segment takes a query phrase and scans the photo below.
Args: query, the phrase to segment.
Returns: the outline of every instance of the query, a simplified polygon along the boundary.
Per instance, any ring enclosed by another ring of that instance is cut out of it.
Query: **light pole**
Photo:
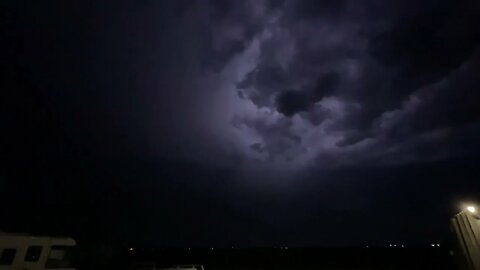
[[[474,205],[468,205],[463,207],[462,211],[454,216],[451,221],[452,229],[456,239],[457,249],[456,247],[457,260],[461,269],[468,270],[480,270],[480,216],[477,211],[477,207]]]

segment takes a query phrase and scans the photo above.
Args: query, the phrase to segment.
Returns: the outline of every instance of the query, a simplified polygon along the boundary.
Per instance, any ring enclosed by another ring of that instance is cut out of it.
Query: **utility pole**
[[[465,207],[462,211],[454,216],[451,220],[451,224],[452,230],[455,235],[457,247],[456,250],[456,254],[459,265],[462,270],[480,270],[480,214],[475,206],[470,205]]]

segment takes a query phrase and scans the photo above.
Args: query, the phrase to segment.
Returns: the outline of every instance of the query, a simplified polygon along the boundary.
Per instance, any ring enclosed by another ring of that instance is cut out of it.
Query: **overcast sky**
[[[465,0],[384,1],[376,0],[250,0],[246,1],[184,0],[176,1],[2,1],[2,58],[7,60],[2,77],[2,130],[1,139],[2,165],[0,194],[2,205],[23,198],[5,213],[10,219],[0,219],[0,229],[71,234],[86,238],[104,237],[113,241],[125,240],[161,246],[214,245],[360,245],[367,243],[440,241],[448,232],[448,219],[461,201],[478,199],[480,192],[478,161],[480,146],[480,113],[478,84],[480,65],[480,2]]]

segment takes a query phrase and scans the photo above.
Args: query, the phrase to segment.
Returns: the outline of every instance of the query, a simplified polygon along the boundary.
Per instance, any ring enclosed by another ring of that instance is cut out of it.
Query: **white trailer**
[[[71,265],[71,251],[76,244],[75,240],[71,238],[62,238],[41,236],[37,237],[19,234],[0,234],[0,270],[44,270],[48,269],[65,270],[76,270]]]

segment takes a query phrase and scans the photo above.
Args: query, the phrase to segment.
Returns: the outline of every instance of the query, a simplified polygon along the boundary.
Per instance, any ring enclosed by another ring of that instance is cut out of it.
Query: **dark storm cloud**
[[[110,13],[106,5],[91,6],[78,9],[50,10],[51,18],[37,26],[26,51],[36,55],[35,64],[52,63],[55,67],[36,73],[35,78],[56,89],[76,89],[70,96],[50,91],[48,97],[72,111],[65,123],[81,122],[92,143],[88,148],[101,148],[110,153],[117,143],[139,155],[144,152],[154,156],[172,153],[181,157],[200,156],[202,161],[208,153],[213,161],[228,160],[218,157],[233,156],[246,160],[258,158],[255,154],[267,152],[280,159],[297,155],[295,160],[315,160],[315,156],[343,157],[351,153],[359,162],[372,147],[378,155],[394,155],[394,150],[423,134],[435,133],[437,129],[457,130],[476,123],[479,117],[476,104],[478,80],[475,75],[479,59],[474,57],[479,44],[478,20],[479,4],[475,1],[429,1],[415,2],[366,0],[362,1],[253,1],[189,1],[135,4],[119,3],[116,12]],[[72,53],[60,50],[50,58],[39,56],[51,49],[47,43],[35,42],[43,33],[61,48],[71,48]],[[69,63],[90,63],[90,68],[80,68],[84,74],[76,73],[75,68],[67,69]],[[73,15],[66,22],[56,18],[56,13]],[[117,138],[112,145],[104,144],[105,138]],[[90,104],[91,109],[88,113],[78,102]],[[105,128],[101,135],[93,135],[95,128]],[[245,125],[231,125],[233,117]],[[72,87],[69,81],[81,81],[87,79]],[[58,81],[48,76],[57,72]],[[95,123],[85,118],[96,115]],[[117,89],[113,97],[108,89]],[[68,26],[79,31],[67,31]],[[30,23],[22,22],[25,29]]]
[[[417,88],[436,81],[442,78],[458,67],[469,58],[474,50],[478,47],[480,40],[480,31],[476,26],[480,22],[477,15],[480,10],[480,5],[474,2],[466,1],[459,1],[447,6],[441,5],[428,9],[394,23],[392,27],[370,41],[371,51],[375,58],[388,66],[393,66],[399,69],[395,82],[399,85],[397,91],[407,91],[407,94]]]
[[[202,49],[201,59],[199,59],[204,67],[219,72],[233,56],[243,51],[250,41],[252,37],[260,31],[264,22],[259,6],[252,2],[246,1],[231,1],[217,0],[203,1],[192,0],[178,3],[178,12],[181,20],[188,22],[195,29],[198,40]]]
[[[418,100],[418,109],[414,111],[404,108],[400,110],[404,113],[401,121],[390,124],[396,132],[386,131],[391,137],[394,133],[397,140],[409,140],[409,137],[425,132],[433,131],[438,128],[456,127],[455,121],[462,121],[465,116],[469,119],[459,125],[465,124],[469,121],[478,121],[478,116],[470,100],[476,95],[471,86],[474,80],[471,75],[478,60],[474,54],[479,45],[479,33],[474,25],[478,24],[478,18],[474,15],[479,9],[478,3],[466,1],[443,3],[432,9],[423,7],[415,9],[415,13],[392,23],[389,29],[371,39],[369,52],[388,69],[392,67],[392,72],[385,77],[391,79],[391,84],[381,84],[381,78],[374,78],[357,99],[366,107],[371,109],[359,115],[363,119],[356,119],[357,123],[365,123],[364,127],[358,133],[373,135],[369,125],[379,118],[379,114],[387,115],[391,112],[395,113],[405,102],[408,96],[413,94]],[[460,67],[467,63],[467,71],[457,71]],[[371,91],[371,86],[378,86],[377,91]],[[384,122],[396,121],[392,118]],[[460,75],[461,79],[454,79]],[[437,81],[441,86],[436,85]]]
[[[260,65],[246,75],[243,81],[239,82],[237,86],[240,89],[245,89],[253,87],[258,91],[251,94],[251,98],[254,103],[259,106],[267,106],[271,104],[270,97],[284,87],[288,86],[289,82],[288,75],[284,69],[278,64],[273,65]]]
[[[279,94],[276,98],[276,107],[277,111],[289,117],[301,111],[307,110],[311,104],[310,103],[306,94],[302,92],[294,90],[285,90]]]
[[[413,3],[394,1],[387,5],[372,1],[355,2],[351,1],[284,1],[276,7],[282,11],[277,26],[266,26],[269,35],[261,41],[258,65],[237,85],[255,105],[275,110],[287,117],[300,116],[295,120],[298,131],[301,125],[313,133],[322,133],[327,146],[332,139],[336,146],[327,150],[314,150],[317,146],[310,143],[305,133],[296,135],[303,139],[296,145],[294,141],[289,147],[307,148],[318,152],[319,156],[329,156],[341,163],[343,154],[352,154],[354,162],[372,159],[363,153],[371,147],[376,156],[391,155],[393,159],[397,151],[409,152],[421,159],[421,155],[415,154],[414,148],[428,147],[428,139],[413,143],[417,138],[444,128],[453,128],[478,121],[475,105],[476,95],[472,88],[476,79],[468,75],[471,71],[464,71],[461,79],[453,79],[465,63],[478,61],[472,58],[479,44],[478,16],[479,4],[473,1],[449,1]],[[446,136],[438,139],[438,144],[445,143],[450,139]],[[449,85],[438,86],[442,81]],[[275,52],[283,52],[280,58]],[[448,100],[455,100],[451,106]],[[262,139],[268,142],[268,136]],[[314,128],[308,127],[312,123]]]
[[[313,20],[325,17],[331,17],[338,16],[343,9],[344,5],[346,1],[342,0],[324,0],[320,1],[310,0],[305,0],[301,1],[287,1],[286,9],[290,7],[296,17],[308,20]]]
[[[173,35],[169,44],[161,49],[167,56],[169,51],[177,52],[169,62],[180,59],[169,72],[162,71],[170,83],[165,85],[169,90],[146,102],[159,117],[148,116],[157,130],[152,133],[159,137],[154,148],[163,152],[175,151],[180,156],[196,156],[198,161],[207,159],[205,153],[209,153],[211,160],[230,160],[221,156],[234,156],[242,160],[280,160],[297,161],[301,164],[329,164],[335,167],[344,164],[363,164],[373,160],[395,159],[397,154],[414,156],[421,160],[425,155],[417,154],[416,148],[429,149],[428,135],[444,130],[461,129],[479,120],[475,104],[477,80],[474,75],[477,58],[472,58],[479,43],[478,18],[479,4],[473,1],[430,1],[419,3],[407,3],[400,1],[385,3],[366,1],[246,1],[186,1],[167,21],[181,26],[180,32],[185,32],[186,40],[180,33]],[[457,141],[452,138],[456,132],[448,132],[446,136],[435,137],[435,145]],[[152,75],[139,74],[140,79],[147,78],[145,84],[154,94]],[[150,135],[149,141],[156,140],[154,135]],[[157,70],[169,70],[158,65]],[[177,4],[167,7],[175,9]]]
[[[285,118],[281,120],[272,122],[265,119],[258,118],[256,119],[243,119],[239,118],[234,121],[238,124],[240,123],[256,131],[258,134],[260,142],[253,143],[250,148],[256,152],[266,154],[262,156],[267,160],[272,161],[276,159],[281,159],[292,160],[296,159],[301,152],[305,152],[305,148],[297,147],[301,144],[302,138],[296,132],[294,129],[294,124],[292,120],[288,118]]]
[[[312,97],[315,102],[322,100],[323,98],[333,94],[341,79],[339,75],[332,72],[331,72],[320,77],[315,84],[313,89],[312,90]]]
[[[0,227],[42,233],[77,234],[89,239],[142,239],[149,244],[186,246],[192,244],[201,246],[241,244],[274,245],[281,242],[315,245],[364,243],[371,238],[383,245],[386,240],[430,241],[442,236],[438,225],[448,219],[450,214],[432,214],[431,209],[448,208],[454,196],[478,195],[480,118],[479,93],[479,1],[467,0],[382,1],[378,0],[289,0],[187,1],[116,1],[111,4],[82,2],[6,1],[7,42],[3,43],[7,64],[2,94],[6,95],[1,117],[4,131],[1,135],[2,163],[0,197],[3,206],[24,197],[22,203],[6,208]],[[357,219],[357,230],[352,231],[345,219]],[[378,211],[402,215],[378,215]],[[405,227],[413,233],[406,238]]]
[[[303,90],[286,90],[281,92],[276,96],[275,105],[277,111],[289,117],[297,113],[311,109],[316,102],[321,101],[325,97],[327,97],[333,94],[339,82],[339,76],[333,73],[329,73],[321,76],[313,85]]]
[[[387,131],[392,137],[395,134],[406,136],[412,134],[439,129],[454,129],[463,127],[477,122],[480,116],[480,111],[476,103],[479,97],[477,89],[479,81],[476,74],[480,65],[478,50],[473,57],[464,64],[462,68],[454,72],[446,79],[418,93],[416,99],[416,104],[409,109],[403,109],[404,116],[393,120]]]

